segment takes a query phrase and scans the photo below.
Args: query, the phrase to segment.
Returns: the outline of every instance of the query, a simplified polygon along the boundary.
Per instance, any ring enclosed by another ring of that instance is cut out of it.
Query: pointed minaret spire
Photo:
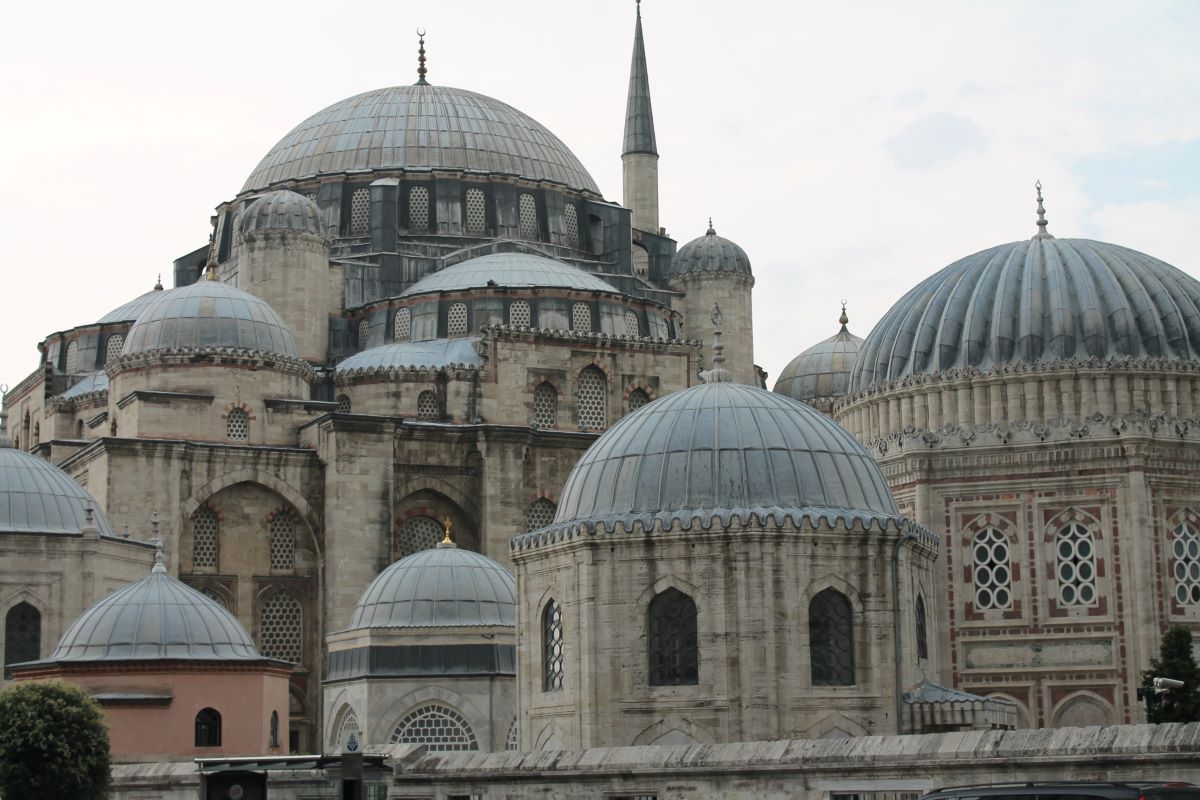
[[[633,212],[633,227],[654,233],[659,232],[658,209],[657,151],[639,0],[638,0],[634,42],[628,93],[622,158],[624,166],[624,205]]]
[[[426,79],[427,70],[426,65],[426,52],[424,48],[424,40],[425,30],[418,27],[417,31],[419,38],[418,63],[418,80],[415,85],[429,85]]]
[[[1043,204],[1042,185],[1039,180],[1035,185],[1037,193],[1037,206],[1038,222],[1037,220],[1038,231],[1033,238],[1036,239],[1052,239],[1054,237],[1048,233],[1048,223],[1045,216],[1045,209]]]

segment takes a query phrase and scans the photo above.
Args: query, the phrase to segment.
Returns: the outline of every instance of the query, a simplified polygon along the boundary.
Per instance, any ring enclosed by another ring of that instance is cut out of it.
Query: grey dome
[[[89,608],[67,629],[49,660],[79,662],[145,660],[262,660],[249,635],[233,615],[216,602],[168,575],[160,562],[150,575],[110,594]]]
[[[553,524],[544,530],[630,526],[636,522],[649,531],[656,522],[667,528],[676,522],[689,529],[696,522],[707,528],[716,517],[724,524],[736,516],[745,523],[751,516],[789,518],[797,524],[803,519],[881,526],[898,521],[898,512],[879,467],[865,449],[845,430],[813,408],[778,394],[731,382],[713,382],[668,395],[624,417],[587,450],[567,479]]]
[[[94,523],[102,535],[113,536],[109,523],[91,495],[62,470],[44,459],[11,447],[0,448],[0,532],[81,534],[86,521],[86,510],[90,504],[93,509]]]
[[[297,347],[290,331],[275,311],[262,299],[220,281],[201,279],[197,283],[176,289],[146,310],[128,332],[122,350],[122,355],[182,348],[232,348],[299,359]]]
[[[549,181],[599,195],[598,186],[574,154],[550,131],[520,111],[490,97],[459,89],[428,85],[413,85],[377,89],[339,101],[300,123],[268,152],[245,182],[242,192],[260,190],[282,181],[361,171],[456,169],[479,173],[513,175],[536,181]]]
[[[832,401],[848,394],[851,373],[856,362],[863,339],[850,333],[847,327],[847,320],[843,313],[841,328],[837,334],[805,350],[794,358],[781,372],[774,387],[774,392],[786,395],[801,402]]]
[[[97,370],[86,375],[57,397],[62,400],[72,399],[96,392],[106,391],[109,385],[108,376],[104,370]]]
[[[1035,238],[994,247],[959,260],[917,285],[888,311],[863,343],[851,382],[852,392],[911,374],[939,372],[954,368],[974,368],[985,371],[1021,362],[1032,363],[1062,359],[1161,358],[1196,360],[1200,353],[1200,282],[1165,262],[1125,247],[1082,239]]]
[[[742,248],[730,240],[717,235],[711,224],[705,235],[692,240],[678,250],[672,262],[670,273],[674,275],[707,272],[722,272],[752,275],[749,258]]]
[[[346,359],[337,365],[336,374],[343,374],[360,370],[368,371],[375,370],[422,368],[441,368],[459,365],[470,367],[482,366],[483,361],[474,348],[478,338],[445,339],[387,344],[365,350]]]
[[[503,566],[486,556],[450,545],[440,545],[407,556],[392,564],[377,576],[360,597],[352,618],[351,628],[408,627],[508,626],[516,626],[516,580]]]
[[[467,260],[426,276],[402,293],[400,297],[405,297],[430,293],[492,288],[552,288],[617,293],[617,289],[604,281],[574,266],[545,257],[524,253],[495,253]]]
[[[155,288],[125,303],[101,317],[95,324],[103,324],[127,321],[134,321],[148,308],[155,302],[174,290],[164,290],[159,283]]]
[[[324,236],[319,207],[312,200],[297,193],[287,190],[269,192],[251,203],[241,216],[239,228],[242,234],[263,230],[286,231],[301,231]]]

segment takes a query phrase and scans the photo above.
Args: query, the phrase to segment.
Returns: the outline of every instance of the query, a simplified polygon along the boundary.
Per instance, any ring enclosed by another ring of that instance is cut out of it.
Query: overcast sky
[[[861,337],[910,286],[962,256],[1035,233],[1034,180],[1044,182],[1051,234],[1111,241],[1146,252],[1200,276],[1200,2],[829,2],[644,0],[643,15],[660,160],[661,222],[681,245],[704,232],[707,217],[748,252],[755,272],[755,359],[775,378],[793,355],[836,332],[839,299],[849,302],[850,328]],[[621,201],[620,153],[634,18],[634,0],[575,0],[233,3],[34,2],[9,7],[0,41],[0,138],[5,156],[0,225],[6,260],[0,339],[0,381],[13,386],[37,366],[36,343],[49,333],[89,322],[151,287],[159,272],[170,287],[171,260],[205,243],[213,206],[232,197],[269,148],[305,117],[350,94],[415,81],[416,26],[426,27],[431,82],[481,92],[515,106],[550,128],[581,158],[609,200]]]

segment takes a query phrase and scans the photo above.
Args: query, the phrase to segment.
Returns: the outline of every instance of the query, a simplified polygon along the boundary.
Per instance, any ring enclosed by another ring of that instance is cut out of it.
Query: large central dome
[[[459,89],[428,85],[412,85],[386,88],[359,94],[329,106],[298,125],[270,150],[246,181],[242,192],[259,191],[280,182],[351,171],[454,169],[487,174],[507,174],[534,180],[555,182],[572,189],[601,194],[594,180],[565,144],[541,124],[516,109],[490,97]]]

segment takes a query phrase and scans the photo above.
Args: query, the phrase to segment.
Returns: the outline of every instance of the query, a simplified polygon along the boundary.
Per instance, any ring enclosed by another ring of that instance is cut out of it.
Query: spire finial
[[[717,234],[716,233],[711,215],[708,219],[708,227],[705,235],[713,236]]]
[[[444,538],[438,546],[441,547],[454,547],[456,546],[451,537],[452,520],[448,516],[443,519]]]
[[[167,570],[165,566],[164,545],[164,539],[160,536],[154,540],[155,546],[155,563],[152,569],[152,574],[166,574]]]
[[[636,11],[638,19],[640,19],[640,6],[641,0],[636,0]]]
[[[841,302],[841,313],[838,321],[842,327],[841,332],[848,332],[847,326],[849,321],[846,311],[847,305],[847,301],[843,299]]]
[[[1042,185],[1039,179],[1035,184],[1037,195],[1037,206],[1038,222],[1037,220],[1038,231],[1033,238],[1038,239],[1050,239],[1054,237],[1048,233],[1048,223],[1045,216],[1045,209],[1043,204]]]
[[[710,316],[714,327],[713,334],[713,348],[712,369],[709,370],[705,379],[706,383],[727,382],[732,381],[732,375],[723,366],[725,359],[723,354],[724,346],[721,340],[723,316],[718,304],[714,302]]]
[[[215,254],[209,258],[206,268],[206,278],[210,281],[218,281],[218,266]]]
[[[158,273],[157,279],[156,283],[153,288],[154,291],[163,291],[163,286],[161,280],[161,273]]]
[[[426,79],[427,70],[426,65],[426,52],[424,46],[424,41],[425,29],[418,27],[417,31],[419,38],[418,62],[419,64],[417,72],[419,78],[416,85],[429,85]]]

